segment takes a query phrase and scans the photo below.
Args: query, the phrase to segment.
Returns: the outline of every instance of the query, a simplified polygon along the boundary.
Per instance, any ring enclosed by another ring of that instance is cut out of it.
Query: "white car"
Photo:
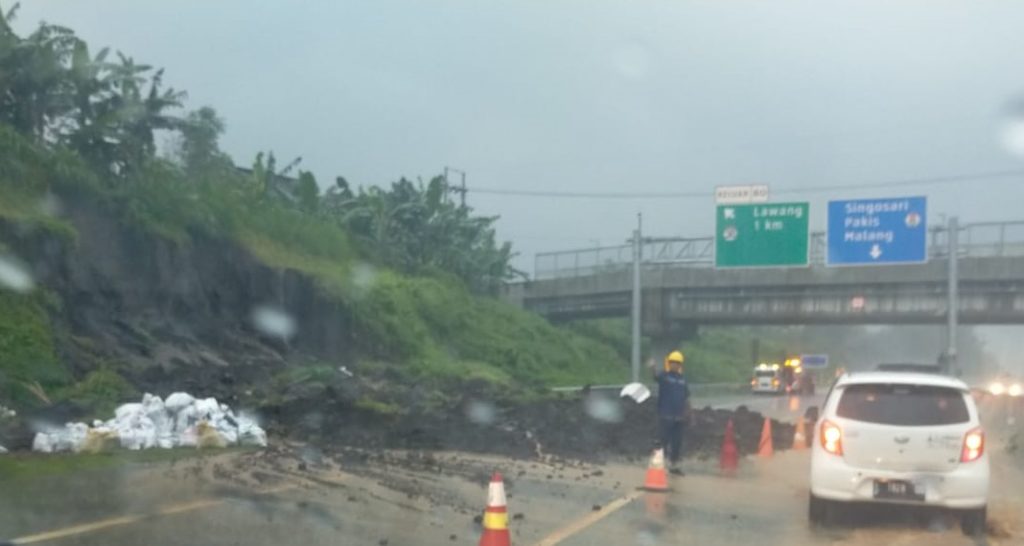
[[[753,393],[769,393],[778,394],[784,391],[780,369],[778,365],[769,366],[762,364],[754,369],[753,376],[751,383],[751,389]]]
[[[885,503],[940,507],[960,511],[962,527],[966,535],[984,534],[990,475],[990,465],[977,408],[966,384],[954,378],[923,373],[868,372],[842,376],[835,382],[821,409],[811,456],[811,489],[808,515],[813,524],[830,523],[847,502]]]

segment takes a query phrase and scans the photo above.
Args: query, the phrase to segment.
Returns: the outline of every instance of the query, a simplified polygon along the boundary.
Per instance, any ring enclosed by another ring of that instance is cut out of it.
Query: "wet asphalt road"
[[[487,475],[499,468],[507,477],[513,545],[666,545],[671,544],[787,546],[889,544],[903,546],[1005,545],[1024,544],[1024,471],[1005,453],[1006,417],[993,409],[989,427],[994,479],[991,507],[992,535],[975,541],[962,536],[954,520],[941,514],[886,509],[853,511],[836,529],[814,530],[806,522],[808,452],[781,453],[770,459],[745,459],[737,478],[718,477],[715,461],[688,461],[684,478],[673,478],[669,494],[637,493],[645,469],[626,464],[593,465],[566,461],[530,461],[457,454],[440,454],[423,463],[410,464],[400,456],[355,467],[337,462],[306,466],[301,460],[287,456],[227,455],[220,457],[156,463],[92,472],[52,481],[42,478],[0,490],[0,538],[16,538],[17,544],[139,545],[143,544],[194,545],[201,544],[408,545],[477,544],[481,527],[473,520],[483,508]],[[742,397],[715,404],[743,404],[778,418],[801,415],[813,399]]]

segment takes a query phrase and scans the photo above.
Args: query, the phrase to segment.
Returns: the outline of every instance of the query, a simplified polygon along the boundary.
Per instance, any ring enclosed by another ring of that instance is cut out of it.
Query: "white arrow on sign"
[[[878,244],[876,244],[871,248],[870,255],[874,260],[878,260],[881,256],[883,252]]]

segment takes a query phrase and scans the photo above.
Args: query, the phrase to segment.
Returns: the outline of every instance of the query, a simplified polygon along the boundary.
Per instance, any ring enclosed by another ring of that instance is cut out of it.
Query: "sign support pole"
[[[959,302],[959,273],[958,269],[959,223],[957,217],[950,217],[948,225],[948,272],[947,333],[946,372],[957,371],[957,337]]]
[[[632,383],[638,382],[640,374],[641,348],[641,271],[642,249],[642,215],[637,213],[637,227],[634,231],[633,242],[632,325],[631,370]]]

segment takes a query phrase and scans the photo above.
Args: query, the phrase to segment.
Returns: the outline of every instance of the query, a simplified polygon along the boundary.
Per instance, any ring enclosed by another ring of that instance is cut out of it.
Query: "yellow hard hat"
[[[682,352],[677,350],[670,353],[667,358],[667,361],[681,364],[684,362],[685,358]]]

